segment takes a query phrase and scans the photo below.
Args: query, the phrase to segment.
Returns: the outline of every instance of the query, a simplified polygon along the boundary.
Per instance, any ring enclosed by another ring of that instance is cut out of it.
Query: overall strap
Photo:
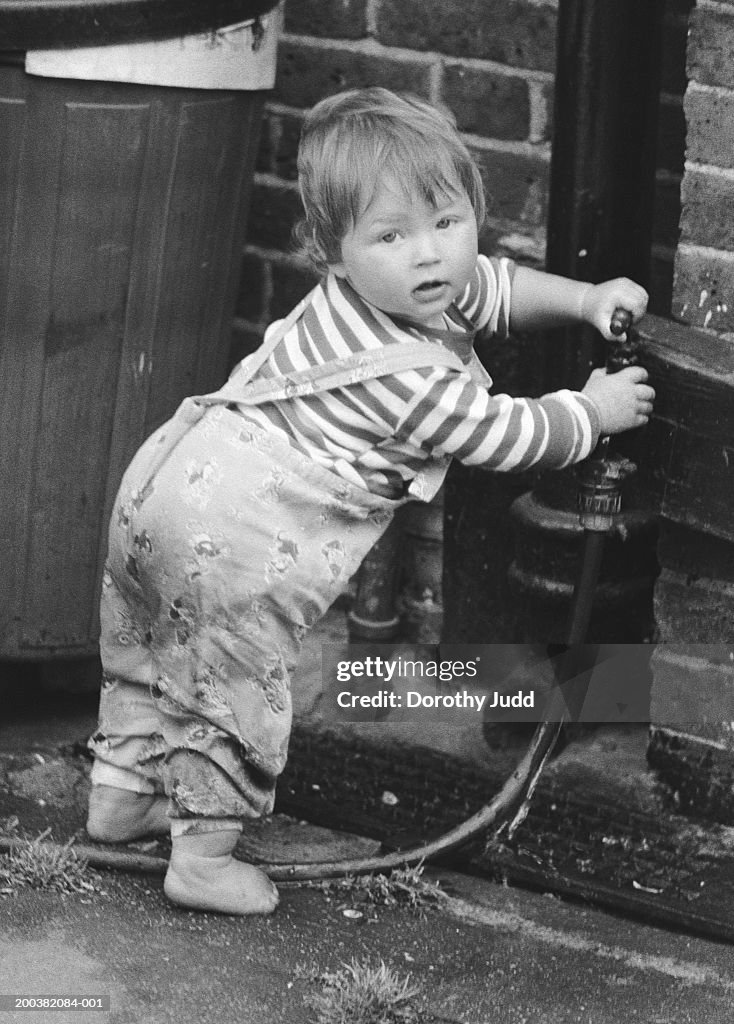
[[[229,380],[236,378],[240,385],[247,383],[257,372],[270,356],[279,343],[295,324],[312,301],[320,286],[315,286],[297,305],[270,333],[264,342],[254,353],[242,360],[234,370]]]
[[[239,405],[248,406],[327,391],[335,388],[408,370],[428,366],[445,366],[462,372],[467,369],[458,356],[435,342],[399,342],[375,349],[362,351],[342,359],[337,359],[283,376],[252,381],[252,377],[295,323],[312,298],[313,291],[275,329],[259,349],[241,362],[225,385],[217,392],[185,399],[174,416],[167,424],[151,457],[145,477],[147,486],[184,436],[199,423],[209,407],[220,405]]]
[[[218,392],[198,398],[197,402],[206,405],[230,403],[252,406],[268,402],[316,394],[363,381],[426,366],[444,366],[461,371],[467,370],[459,357],[435,343],[427,342],[397,343],[374,350],[368,350],[278,377],[243,381],[237,374]]]
[[[462,362],[460,356],[436,342],[420,341],[398,342],[373,349],[366,349],[345,357],[330,360],[307,369],[273,377],[254,379],[278,345],[301,317],[322,286],[317,285],[270,333],[262,345],[236,367],[226,384],[216,392],[193,399],[201,407],[230,403],[246,406],[322,393],[340,387],[412,369],[430,366],[443,366],[466,372],[470,368]]]

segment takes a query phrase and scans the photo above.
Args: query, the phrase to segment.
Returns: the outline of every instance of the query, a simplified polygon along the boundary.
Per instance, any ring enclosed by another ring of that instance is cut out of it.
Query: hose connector
[[[636,465],[621,455],[596,451],[598,452],[579,466],[577,501],[580,523],[584,530],[599,532],[610,532],[614,524],[614,518],[621,512],[621,498],[624,481],[636,471]]]
[[[577,474],[578,483],[577,502],[580,523],[584,530],[595,532],[610,532],[613,527],[615,517],[620,513],[623,482],[636,471],[636,465],[626,458],[610,451],[610,437],[606,436],[600,440],[594,453],[578,467]],[[633,326],[632,313],[620,307],[615,310],[610,323],[610,331],[614,338],[608,345],[606,367],[608,373],[614,373],[638,363],[640,346],[639,337]]]

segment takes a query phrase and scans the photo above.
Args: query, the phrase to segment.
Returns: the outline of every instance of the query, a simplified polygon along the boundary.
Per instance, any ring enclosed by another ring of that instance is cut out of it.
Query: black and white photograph
[[[734,0],[0,0],[0,1015],[0,1024],[729,1024],[734,1022]]]

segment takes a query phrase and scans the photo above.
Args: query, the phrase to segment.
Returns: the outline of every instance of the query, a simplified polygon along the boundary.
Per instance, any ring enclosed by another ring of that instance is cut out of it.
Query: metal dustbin
[[[217,388],[226,376],[240,261],[264,99],[273,83],[280,10],[273,0],[41,0],[0,0],[0,431],[0,660],[82,659],[97,652],[98,594],[109,517],[121,474],[142,440],[170,415],[184,396]]]

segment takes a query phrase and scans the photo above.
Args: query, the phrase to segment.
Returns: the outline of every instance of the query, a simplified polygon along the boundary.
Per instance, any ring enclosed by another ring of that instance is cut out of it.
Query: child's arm
[[[608,341],[613,338],[609,328],[615,309],[621,308],[630,312],[635,322],[646,312],[648,296],[643,288],[627,278],[619,278],[596,285],[538,271],[525,267],[518,266],[514,274],[510,307],[510,327],[515,330],[528,331],[585,322],[595,327]]]
[[[595,285],[537,271],[519,266],[514,274],[510,312],[510,327],[521,331],[559,326],[576,322],[592,324],[608,341],[614,338],[610,326],[615,310],[620,308],[631,313],[635,322],[646,312],[648,295],[641,286],[626,278],[618,278]],[[644,425],[651,415],[655,392],[647,385],[648,373],[643,367],[628,367],[617,374],[608,374],[602,369],[594,370],[581,392],[597,406],[602,434],[613,434]]]
[[[513,398],[507,395],[492,395],[472,381],[469,375],[442,368],[418,370],[399,376],[409,399],[393,430],[396,438],[412,446],[455,457],[465,464],[492,470],[513,472],[534,468],[562,468],[589,456],[601,434],[616,433],[645,423],[652,410],[654,391],[644,383],[648,375],[642,367],[631,367],[611,376],[595,370],[581,393],[564,390],[535,399]],[[592,286],[518,267],[508,261],[479,257],[476,275],[456,304],[480,328],[486,327],[503,337],[506,333],[508,307],[513,326],[527,329],[585,321],[606,327],[605,336],[610,338],[609,323],[617,306],[626,306],[637,319],[644,312],[648,295],[638,286],[624,280]]]

